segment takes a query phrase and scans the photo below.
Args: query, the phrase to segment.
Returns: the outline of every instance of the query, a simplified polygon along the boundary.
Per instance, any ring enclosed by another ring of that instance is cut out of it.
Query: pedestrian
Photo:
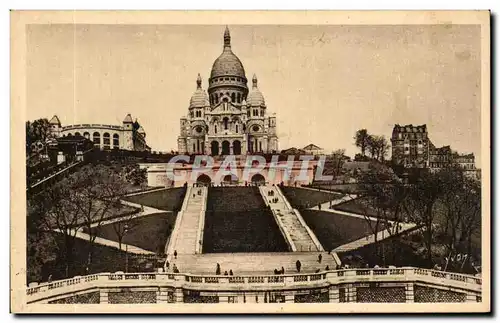
[[[175,250],[174,253],[174,258],[177,259],[177,250]]]
[[[300,260],[297,260],[296,262],[296,266],[297,272],[299,272],[300,274],[301,264]]]
[[[220,265],[221,264],[217,263],[216,270],[216,275],[220,275],[221,274],[221,270]]]
[[[274,272],[274,274],[277,275],[278,273],[278,271],[275,267]]]
[[[325,268],[325,271],[329,271],[330,270],[328,264]]]
[[[321,204],[318,204],[318,209],[321,210]]]
[[[167,261],[166,263],[166,267],[168,270],[170,263],[169,265],[169,261]]]
[[[281,274],[284,274],[285,272],[283,265],[281,268]]]
[[[50,284],[52,281],[52,275],[51,273],[48,277],[48,283]]]
[[[229,276],[228,275],[227,269],[224,273],[225,276]]]
[[[233,276],[233,272],[232,269],[230,269],[229,274],[231,276]]]
[[[322,260],[322,256],[320,253],[318,256],[318,261],[320,264]]]

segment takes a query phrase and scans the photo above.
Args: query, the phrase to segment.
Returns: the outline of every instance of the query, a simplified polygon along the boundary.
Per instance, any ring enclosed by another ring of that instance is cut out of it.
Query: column
[[[473,294],[467,294],[466,297],[466,302],[469,303],[476,303],[477,301],[477,295]]]
[[[329,302],[332,303],[339,303],[339,291],[338,286],[330,286],[329,289]]]
[[[101,290],[99,291],[100,295],[99,294],[100,298],[100,299],[99,303],[102,304],[108,304],[108,290]]]
[[[407,283],[405,287],[406,301],[406,303],[413,303],[414,301],[414,283]]]
[[[183,303],[183,299],[184,297],[182,288],[176,288],[174,292],[174,297],[175,303]]]
[[[169,289],[160,287],[157,292],[157,303],[168,303],[169,301],[168,295]]]
[[[356,287],[355,288],[353,284],[350,284],[348,290],[348,298],[349,302],[355,303],[357,302],[357,298]]]

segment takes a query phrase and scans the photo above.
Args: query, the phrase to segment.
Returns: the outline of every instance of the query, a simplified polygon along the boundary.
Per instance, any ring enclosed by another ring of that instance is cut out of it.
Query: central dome
[[[245,72],[244,68],[240,60],[231,50],[230,37],[229,29],[226,27],[224,34],[224,48],[222,53],[215,61],[212,67],[210,78],[224,76],[232,76],[241,77],[246,79]]]

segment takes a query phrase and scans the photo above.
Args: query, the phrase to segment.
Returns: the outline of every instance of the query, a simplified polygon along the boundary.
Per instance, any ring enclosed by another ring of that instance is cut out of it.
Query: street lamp
[[[128,273],[128,244],[125,244],[125,253],[126,251],[125,258],[126,262],[125,267],[125,273]],[[124,232],[123,236],[124,238],[127,233],[129,228],[127,223],[124,227]]]

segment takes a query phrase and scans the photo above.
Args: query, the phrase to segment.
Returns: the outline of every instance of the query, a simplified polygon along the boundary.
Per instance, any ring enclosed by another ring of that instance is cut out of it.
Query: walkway
[[[186,193],[181,211],[178,213],[174,229],[174,231],[171,236],[171,241],[169,241],[167,251],[169,257],[171,257],[176,250],[178,254],[194,254],[199,250],[200,238],[199,236],[200,222],[204,220],[208,192],[208,188],[204,187],[188,187]]]
[[[301,273],[314,273],[317,269],[324,271],[327,265],[330,269],[336,269],[337,263],[333,255],[326,252],[288,252],[284,253],[218,253],[195,255],[190,255],[180,254],[177,258],[171,257],[169,271],[171,272],[174,264],[180,271],[195,274],[215,274],[217,262],[221,267],[221,275],[226,271],[232,270],[235,275],[245,275],[249,274],[254,275],[266,275],[273,274],[275,269],[280,269],[284,267],[285,273],[296,274],[296,262],[298,259],[301,263]],[[320,253],[322,255],[322,259],[321,263],[317,260]]]
[[[143,205],[143,210],[137,213],[133,214],[128,214],[123,216],[101,221],[100,223],[95,223],[91,224],[91,228],[99,225],[105,225],[113,223],[142,217],[158,213],[174,213],[171,211],[166,211],[147,206]],[[141,209],[141,204],[134,203],[122,200],[121,199],[121,204],[138,209]]]
[[[340,246],[334,249],[333,252],[344,252],[354,250],[375,242],[375,234],[371,234],[362,238],[346,244]],[[337,210],[333,209],[329,209],[329,202],[322,205],[321,211],[329,212],[341,215],[355,217],[363,219],[368,219],[373,221],[377,221],[377,218],[355,213]],[[396,224],[401,226],[398,232],[399,235],[404,232],[415,228],[417,224],[413,223],[408,223],[396,222],[388,220],[388,222],[392,225]],[[394,225],[393,227],[377,232],[377,242],[385,239],[391,237],[391,232],[394,232],[396,227]],[[315,206],[312,210],[319,210]],[[324,208],[322,206],[328,204]],[[392,230],[390,232],[387,230]]]
[[[262,196],[265,201],[270,207],[272,211],[276,213],[279,218],[278,223],[282,228],[286,236],[292,240],[296,250],[292,251],[322,251],[324,250],[312,231],[308,227],[297,210],[293,209],[282,193],[278,186],[260,186],[259,189]],[[271,203],[271,199],[277,199],[277,203]],[[271,191],[275,192],[273,196],[267,195]]]
[[[372,234],[365,237],[343,245],[336,248],[332,251],[337,253],[349,251],[357,249],[369,244],[375,243],[375,234]],[[388,228],[377,232],[377,237],[376,242],[392,237],[391,232],[394,232],[395,228]],[[398,234],[400,234],[404,232],[415,228],[417,224],[411,223],[400,223],[401,228],[399,229]]]
[[[135,246],[122,243],[121,246],[121,250],[123,251],[127,250],[129,253],[140,254],[155,254],[155,253]],[[98,244],[113,248],[120,249],[120,247],[119,242],[106,239],[99,237],[95,237],[95,238],[94,242]],[[74,230],[72,230],[71,234],[75,234],[75,237],[81,239],[88,241],[90,240],[90,236],[88,234],[81,231],[80,230],[76,232],[76,235]],[[54,230],[57,231],[61,231],[59,230]]]
[[[356,199],[358,196],[354,194],[348,194],[344,195],[340,198],[321,204],[321,210],[328,210],[331,206],[335,206],[352,200]],[[319,210],[319,207],[317,206],[310,208],[312,210]]]

